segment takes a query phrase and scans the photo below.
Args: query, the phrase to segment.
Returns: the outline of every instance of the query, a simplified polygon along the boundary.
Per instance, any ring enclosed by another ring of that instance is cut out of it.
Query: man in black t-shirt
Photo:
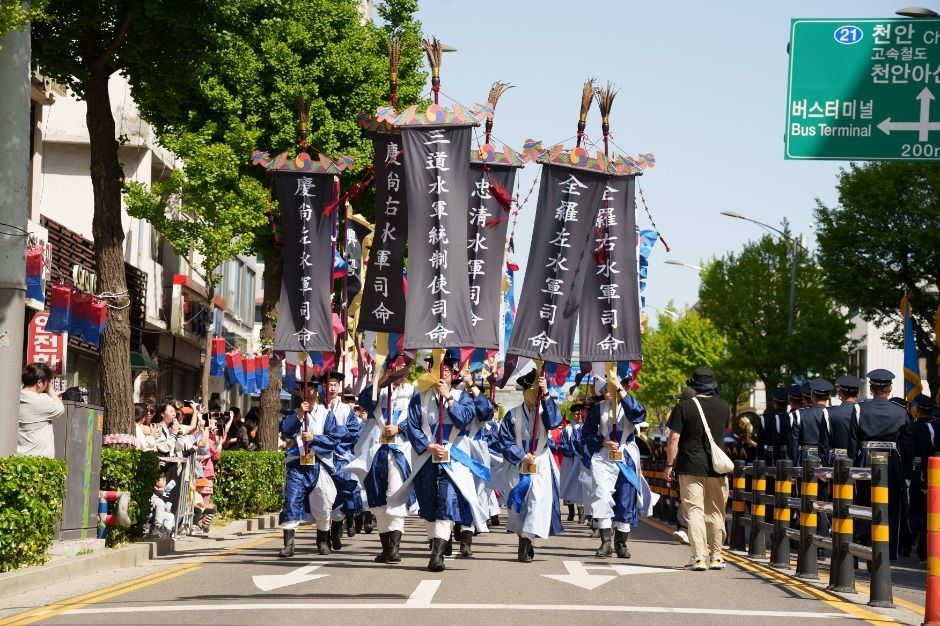
[[[710,443],[703,424],[703,417],[714,441],[721,442],[730,417],[730,406],[717,396],[717,386],[711,368],[702,367],[696,369],[687,383],[696,393],[695,397],[680,402],[673,411],[668,424],[670,431],[667,447],[666,481],[671,480],[673,474],[678,475],[683,514],[688,521],[688,534],[693,556],[686,566],[690,570],[723,569],[725,564],[721,554],[725,531],[724,511],[728,495],[727,477],[712,470]]]

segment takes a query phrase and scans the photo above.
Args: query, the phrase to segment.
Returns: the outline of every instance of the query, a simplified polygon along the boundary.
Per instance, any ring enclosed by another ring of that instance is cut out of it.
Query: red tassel
[[[498,225],[503,222],[508,221],[508,214],[503,217],[496,219],[489,219],[485,221],[485,228],[492,228]]]
[[[512,199],[511,195],[507,189],[499,184],[495,179],[491,178],[490,177],[489,182],[490,193],[494,197],[505,212],[510,212],[511,208]]]

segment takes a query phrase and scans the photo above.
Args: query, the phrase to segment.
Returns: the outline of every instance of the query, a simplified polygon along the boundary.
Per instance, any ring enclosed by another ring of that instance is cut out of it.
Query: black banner
[[[358,330],[394,333],[403,333],[405,329],[405,296],[403,274],[408,228],[408,215],[404,156],[401,152],[401,139],[400,135],[380,134],[373,137],[376,190],[376,222],[372,245],[370,250],[358,326]]]
[[[639,295],[637,269],[637,236],[635,212],[635,176],[623,176],[608,178],[596,215],[594,234],[591,240],[592,263],[588,264],[584,284],[579,330],[580,342],[579,360],[592,362],[641,360],[641,340]]]
[[[500,310],[502,298],[501,287],[511,193],[513,189],[517,168],[513,166],[472,162],[470,166],[471,183],[470,204],[468,215],[467,260],[471,310],[472,340],[466,347],[498,349],[500,336]]]
[[[468,305],[469,285],[467,270],[467,254],[468,208],[470,196],[470,127],[407,127],[402,129],[403,145],[408,164],[406,175],[408,199],[408,300],[405,328],[405,349],[448,347],[468,347],[472,345],[471,311]]]
[[[543,164],[533,235],[519,304],[507,353],[570,365],[573,340],[583,291],[584,276],[589,264],[593,265],[592,238],[596,213],[608,179],[608,175],[552,164]]]
[[[334,174],[277,173],[274,178],[281,210],[281,222],[283,237],[283,273],[274,350],[308,352],[334,350],[331,303],[332,287],[332,217],[323,215],[324,208],[335,200]]]
[[[373,230],[368,224],[361,222],[356,218],[350,217],[347,220],[345,245],[344,252],[347,265],[347,307],[362,289],[362,242]]]

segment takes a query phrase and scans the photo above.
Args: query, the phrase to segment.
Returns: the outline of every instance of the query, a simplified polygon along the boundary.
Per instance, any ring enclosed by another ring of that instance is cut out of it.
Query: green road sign
[[[940,101],[935,101],[940,95],[940,19],[792,19],[791,26],[785,157],[791,159],[881,160],[940,160]]]

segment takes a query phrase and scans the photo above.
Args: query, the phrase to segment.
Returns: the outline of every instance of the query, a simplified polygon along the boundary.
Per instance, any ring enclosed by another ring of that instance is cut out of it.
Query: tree
[[[24,28],[29,22],[35,22],[44,18],[45,16],[44,10],[49,0],[37,0],[27,3],[11,0],[12,1],[0,3],[0,49],[2,49],[2,38],[7,32]]]
[[[787,335],[791,265],[793,261],[790,242],[765,235],[759,242],[747,244],[739,253],[731,253],[706,265],[703,271],[698,304],[701,311],[726,338],[730,365],[740,370],[753,372],[764,384],[769,396],[773,388],[793,377],[831,376],[844,371],[851,324],[837,308],[824,283],[825,272],[815,265],[809,253],[800,246],[797,253],[797,274],[793,334]]]
[[[151,222],[180,256],[187,256],[191,251],[196,253],[194,269],[206,286],[207,311],[214,311],[215,287],[221,279],[221,268],[231,257],[252,249],[256,228],[266,223],[267,193],[256,179],[239,176],[239,167],[244,158],[228,144],[213,142],[207,136],[185,133],[179,139],[166,137],[164,145],[184,161],[185,169],[173,171],[166,179],[154,182],[150,191],[140,182],[129,183],[125,189],[128,214]],[[202,397],[208,401],[211,359],[208,355],[214,326],[209,319],[205,325],[206,352],[203,362],[201,382]]]
[[[744,390],[755,378],[753,372],[737,369],[731,361],[727,341],[711,321],[694,309],[685,311],[678,319],[664,312],[659,313],[657,328],[647,327],[643,334],[644,364],[639,378],[640,388],[637,392],[638,399],[652,412],[668,409],[676,403],[676,395],[681,392],[694,369],[703,366],[712,367],[719,384],[719,392],[732,406],[736,406]]]
[[[816,218],[818,222],[819,263],[825,271],[826,283],[836,299],[848,309],[858,311],[864,318],[889,329],[884,338],[897,347],[902,347],[902,330],[897,324],[901,319],[899,305],[902,295],[907,291],[913,316],[915,341],[919,354],[926,357],[926,378],[933,393],[940,389],[940,352],[933,327],[935,313],[940,302],[940,165],[933,163],[884,162],[854,165],[841,170],[838,183],[839,205],[831,208],[817,200]]]

